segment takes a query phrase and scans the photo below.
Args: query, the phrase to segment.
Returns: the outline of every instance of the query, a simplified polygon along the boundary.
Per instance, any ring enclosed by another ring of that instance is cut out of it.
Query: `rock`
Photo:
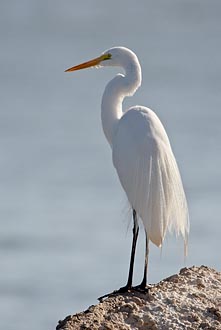
[[[174,275],[166,279],[155,285],[151,286],[147,293],[139,292],[135,290],[125,293],[111,295],[96,305],[90,306],[86,311],[70,316],[59,322],[56,328],[58,330],[81,330],[85,329],[96,330],[147,330],[190,329],[216,330],[221,329],[221,273],[205,266],[198,267],[194,267],[181,269],[179,274]]]

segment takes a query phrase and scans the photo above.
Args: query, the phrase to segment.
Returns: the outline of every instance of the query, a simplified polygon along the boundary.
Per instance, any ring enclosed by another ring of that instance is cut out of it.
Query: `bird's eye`
[[[105,54],[104,55],[103,62],[104,60],[108,60],[111,59],[112,55],[109,53]]]

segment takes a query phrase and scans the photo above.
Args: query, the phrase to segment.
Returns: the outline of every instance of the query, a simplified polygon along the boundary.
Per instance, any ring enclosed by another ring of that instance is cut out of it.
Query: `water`
[[[99,1],[75,3],[71,1],[11,0],[1,3],[0,14],[1,59],[0,70],[0,142],[1,146],[0,171],[0,307],[1,328],[5,330],[54,329],[58,319],[86,308],[95,303],[97,297],[126,283],[131,241],[131,229],[125,198],[112,165],[109,147],[104,138],[100,123],[100,101],[105,83],[117,72],[113,69],[99,70],[87,70],[73,74],[63,74],[65,68],[97,55],[105,49],[115,45],[124,45],[134,50],[139,56],[143,71],[143,85],[133,98],[126,100],[125,105],[142,104],[154,109],[165,125],[180,167],[189,203],[191,219],[191,231],[187,266],[205,264],[220,270],[221,190],[220,170],[221,166],[221,103],[220,94],[221,74],[220,17],[221,1],[190,0],[184,1]],[[149,282],[155,282],[178,271],[184,265],[182,241],[167,237],[162,253],[155,247],[151,245],[149,272]],[[143,257],[143,244],[141,235],[136,263],[135,283],[141,279]]]

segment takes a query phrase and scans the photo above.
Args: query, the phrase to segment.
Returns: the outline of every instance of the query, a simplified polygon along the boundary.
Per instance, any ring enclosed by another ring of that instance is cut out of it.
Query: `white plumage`
[[[121,183],[133,211],[134,228],[133,229],[133,240],[129,273],[127,285],[119,290],[124,291],[132,288],[132,284],[133,268],[136,245],[139,229],[138,222],[138,217],[142,219],[146,234],[146,251],[143,281],[139,287],[145,290],[147,279],[146,272],[147,274],[148,254],[149,252],[148,243],[150,239],[157,247],[162,245],[167,230],[173,230],[178,234],[182,235],[186,245],[189,228],[189,222],[187,204],[183,187],[176,161],[171,148],[170,143],[164,128],[156,114],[151,110],[145,107],[139,106],[132,107],[124,112],[122,110],[122,105],[123,99],[127,96],[132,96],[137,89],[141,84],[141,68],[136,55],[129,49],[122,47],[115,47],[106,51],[100,56],[94,59],[71,68],[65,71],[73,71],[93,66],[101,67],[108,66],[115,66],[123,68],[124,74],[118,74],[107,84],[102,98],[101,111],[102,124],[104,133],[112,149],[113,157],[113,163],[116,169]]]
[[[147,108],[137,106],[130,109],[123,115],[119,122],[113,142],[113,162],[118,174],[121,183],[126,193],[131,206],[135,209],[142,220],[147,233],[147,237],[157,246],[161,246],[167,229],[171,230],[174,229],[177,233],[182,235],[186,240],[188,230],[187,223],[188,215],[186,201],[178,168],[166,133],[160,121],[154,112]]]

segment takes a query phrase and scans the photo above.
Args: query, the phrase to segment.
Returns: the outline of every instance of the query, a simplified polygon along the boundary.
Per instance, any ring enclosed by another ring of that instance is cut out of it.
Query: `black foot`
[[[110,297],[120,293],[123,293],[131,291],[133,288],[130,286],[126,285],[126,286],[119,288],[121,289],[115,290],[111,293],[106,294],[98,298],[99,301],[102,302],[104,298]]]
[[[147,294],[151,286],[149,285],[145,285],[145,286],[142,284],[139,285],[132,288],[134,289],[132,290],[140,292],[145,294],[146,292]]]
[[[127,286],[122,287],[118,290],[114,291],[117,293],[123,293],[128,292],[132,290],[132,286],[126,285]]]

